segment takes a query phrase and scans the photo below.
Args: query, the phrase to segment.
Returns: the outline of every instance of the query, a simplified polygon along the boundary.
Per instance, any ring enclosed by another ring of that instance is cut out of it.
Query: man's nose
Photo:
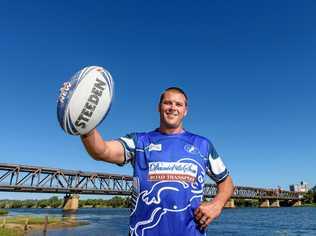
[[[177,104],[173,103],[171,104],[169,109],[175,110],[176,109],[176,105]]]

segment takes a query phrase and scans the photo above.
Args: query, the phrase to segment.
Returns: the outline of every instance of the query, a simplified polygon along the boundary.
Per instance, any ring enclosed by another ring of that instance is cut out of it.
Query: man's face
[[[160,105],[159,104],[160,120],[161,125],[167,128],[175,129],[181,127],[182,127],[182,121],[184,117],[185,117],[187,113],[187,109],[186,100],[185,96],[179,92],[174,90],[170,90],[170,91],[165,92],[163,99]]]

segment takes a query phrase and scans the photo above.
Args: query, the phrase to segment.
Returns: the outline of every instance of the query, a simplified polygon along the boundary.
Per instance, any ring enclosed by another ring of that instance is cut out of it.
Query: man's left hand
[[[206,229],[209,224],[215,219],[218,218],[221,213],[223,207],[219,204],[214,202],[204,202],[194,211],[195,219],[201,230],[202,229]]]

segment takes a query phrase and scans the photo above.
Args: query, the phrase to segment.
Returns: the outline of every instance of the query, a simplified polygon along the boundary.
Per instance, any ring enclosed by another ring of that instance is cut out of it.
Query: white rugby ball
[[[82,135],[89,132],[101,123],[108,113],[110,109],[113,95],[114,84],[110,73],[102,67],[98,66],[90,66],[82,69],[73,76],[69,82],[66,82],[60,90],[57,106],[57,114],[59,123],[62,129],[67,133],[73,135]]]

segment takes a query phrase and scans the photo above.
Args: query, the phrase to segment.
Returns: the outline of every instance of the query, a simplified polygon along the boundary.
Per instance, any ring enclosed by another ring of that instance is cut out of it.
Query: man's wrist
[[[215,197],[210,203],[215,205],[221,209],[224,208],[226,202],[225,202],[221,199]]]
[[[93,135],[93,134],[95,130],[96,129],[92,129],[92,130],[85,134],[81,135],[82,140],[83,139],[87,138],[92,135]]]

